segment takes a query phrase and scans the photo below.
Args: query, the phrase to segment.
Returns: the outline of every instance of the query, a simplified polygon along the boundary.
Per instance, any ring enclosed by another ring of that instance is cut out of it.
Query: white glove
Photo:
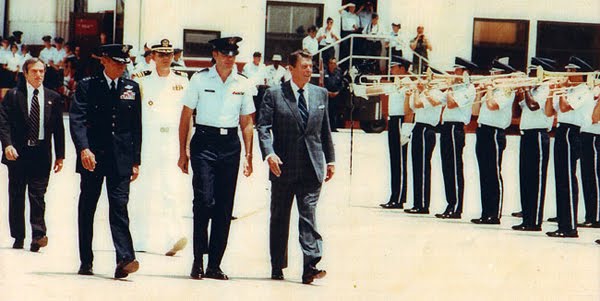
[[[401,129],[400,134],[400,141],[402,146],[406,145],[409,141],[410,143],[412,131],[414,127],[414,123],[403,123]]]

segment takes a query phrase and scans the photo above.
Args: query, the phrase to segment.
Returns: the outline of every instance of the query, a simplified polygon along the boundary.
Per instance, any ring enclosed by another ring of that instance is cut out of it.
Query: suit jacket
[[[2,163],[10,165],[18,161],[9,161],[5,156],[4,151],[7,146],[12,145],[20,153],[26,145],[27,139],[27,118],[28,120],[27,89],[24,81],[22,84],[8,91],[0,105],[0,140],[2,144],[3,153],[2,158]],[[43,88],[44,97],[44,140],[40,141],[40,145],[47,148],[44,158],[39,158],[48,172],[52,162],[51,141],[54,136],[55,157],[62,160],[65,156],[65,137],[63,119],[63,106],[62,97],[57,93],[49,89]]]
[[[82,149],[90,149],[95,155],[97,163],[96,172],[105,173],[112,173],[114,168],[119,176],[127,176],[132,174],[132,166],[141,164],[141,143],[142,139],[141,116],[141,96],[138,84],[130,79],[118,78],[117,94],[112,96],[104,75],[82,79],[78,84],[70,110],[70,125],[71,135],[77,151],[76,171],[80,173],[88,171],[83,168],[80,157]]]
[[[270,180],[295,181],[305,176],[306,164],[312,165],[318,181],[323,182],[325,175],[325,165],[335,161],[334,150],[328,116],[328,95],[326,89],[311,84],[307,84],[304,89],[308,92],[309,117],[305,128],[303,125],[296,100],[289,80],[278,87],[269,88],[265,93],[260,109],[257,127],[262,154],[264,160],[270,154],[275,154],[279,156],[283,163],[281,167],[282,173],[279,179],[271,173]],[[308,158],[309,162],[305,162]]]

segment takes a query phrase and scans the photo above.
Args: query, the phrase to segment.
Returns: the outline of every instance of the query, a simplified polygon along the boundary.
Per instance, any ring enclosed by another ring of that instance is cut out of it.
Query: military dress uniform
[[[190,158],[193,175],[192,183],[194,196],[193,201],[194,229],[193,239],[194,251],[194,266],[201,264],[203,254],[209,254],[209,259],[207,269],[219,269],[226,248],[229,231],[240,160],[241,147],[238,132],[239,119],[240,115],[248,115],[254,113],[255,109],[252,96],[256,93],[254,83],[242,75],[233,71],[223,83],[214,65],[197,73],[191,78],[189,86],[183,99],[183,104],[188,108],[197,110],[195,121],[195,132],[190,143]],[[208,223],[212,218],[210,240],[208,233]]]
[[[415,113],[415,125],[412,132],[411,149],[413,176],[413,208],[404,210],[408,213],[429,214],[431,183],[431,160],[436,142],[436,134],[435,129],[439,122],[443,105],[432,106],[423,92],[414,97],[419,97],[425,107],[416,109],[414,101],[411,102],[411,107]],[[445,102],[445,95],[439,90],[430,90],[430,96],[436,100],[441,102]]]
[[[132,226],[136,239],[134,245],[136,250],[152,250],[163,251],[166,246],[172,247],[180,240],[185,239],[185,231],[182,218],[183,213],[182,202],[186,194],[185,176],[179,170],[176,163],[179,157],[179,138],[178,129],[182,105],[182,100],[189,81],[185,73],[171,70],[168,76],[163,77],[159,76],[156,70],[139,72],[135,77],[140,87],[142,99],[141,103],[143,132],[141,159],[144,163],[144,171],[140,176],[134,190],[137,199],[143,200],[135,205],[135,219]],[[160,224],[162,227],[149,227],[153,224]]]
[[[557,237],[577,237],[577,219],[579,192],[579,188],[577,176],[577,162],[581,154],[581,138],[580,131],[583,126],[587,126],[591,124],[591,116],[589,108],[589,103],[593,102],[593,97],[590,90],[585,83],[567,89],[566,102],[574,109],[566,112],[561,112],[560,107],[560,96],[555,94],[553,97],[553,102],[554,108],[557,113],[557,120],[558,124],[555,133],[554,156],[555,171],[556,203],[558,223],[558,230],[554,232],[548,232],[547,235]]]
[[[482,210],[481,218],[470,220],[474,223],[481,224],[499,224],[502,212],[503,194],[503,181],[501,172],[503,152],[506,146],[506,142],[505,129],[510,126],[512,118],[512,106],[515,96],[515,92],[503,89],[495,88],[492,92],[491,96],[499,106],[499,110],[490,110],[484,101],[481,105],[478,121],[478,127],[476,131],[476,154],[479,170],[481,196]],[[481,98],[484,100],[488,97],[487,93]]]
[[[401,145],[401,129],[404,122],[404,118],[405,94],[409,87],[405,86],[398,90],[394,87],[391,87],[394,91],[388,94],[388,115],[388,148],[390,160],[390,182],[391,194],[388,202],[384,204],[379,205],[384,208],[403,208],[403,204],[406,203],[407,187],[407,156],[408,144]],[[407,76],[401,80],[405,84],[412,82]]]
[[[600,138],[600,123],[594,123],[581,128],[581,145],[582,151],[581,155],[582,177],[582,182],[585,206],[585,222],[577,226],[581,227],[587,227],[600,228]],[[596,105],[597,107],[600,95],[600,86],[597,86],[591,91],[595,101],[589,103],[589,109],[586,111],[592,113]]]
[[[549,133],[553,124],[553,117],[548,117],[545,112],[544,109],[550,90],[549,85],[546,84],[530,89],[530,94],[532,99],[537,105],[537,109],[533,109],[528,106],[525,99],[520,101],[519,105],[521,109],[520,126],[520,134],[521,132],[519,157],[520,194],[523,222],[519,225],[513,226],[514,230],[536,231],[540,231],[543,219],[543,212],[546,188],[546,180],[549,157]]]
[[[475,88],[473,84],[464,83],[453,86],[452,91],[454,99],[458,106],[455,108],[446,107],[443,112],[440,129],[440,147],[442,170],[444,181],[446,200],[448,204],[443,214],[435,216],[445,218],[460,218],[462,213],[463,206],[464,192],[463,155],[463,151],[465,144],[465,135],[464,126],[471,121],[472,107],[475,97]]]
[[[133,167],[141,164],[141,142],[142,138],[141,97],[138,83],[124,78],[110,79],[104,72],[103,74],[81,80],[77,86],[70,112],[70,126],[71,134],[77,153],[76,171],[81,175],[78,215],[79,237],[79,251],[81,263],[80,274],[90,275],[93,259],[92,244],[94,215],[105,178],[109,205],[109,219],[116,255],[117,268],[115,278],[127,277],[122,268],[135,261],[136,268],[132,272],[138,269],[129,228],[128,206],[130,186]],[[99,49],[104,55],[122,63],[129,61],[128,52],[132,46],[112,44],[103,46]],[[93,172],[84,168],[81,158],[81,152],[88,148],[95,156],[96,165]]]

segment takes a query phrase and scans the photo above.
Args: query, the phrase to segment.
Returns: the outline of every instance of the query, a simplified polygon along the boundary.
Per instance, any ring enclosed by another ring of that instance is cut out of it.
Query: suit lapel
[[[50,119],[51,114],[52,110],[52,100],[46,92],[46,90],[45,88],[43,92],[44,94],[44,124],[47,125]]]
[[[299,112],[296,99],[292,90],[290,82],[289,81],[282,84],[282,90],[286,104],[288,105],[294,116],[297,122],[300,129],[304,129],[304,128],[301,117],[299,113]]]
[[[307,123],[307,129],[311,128],[313,123],[313,119],[317,117],[318,109],[319,106],[321,105],[320,100],[317,95],[311,84],[307,84],[306,87],[307,95],[309,98],[308,103],[309,101],[308,107],[309,105],[309,115]]]
[[[29,119],[28,118],[28,114],[27,97],[27,91],[22,89],[18,89],[17,99],[19,107],[22,113],[25,120]]]

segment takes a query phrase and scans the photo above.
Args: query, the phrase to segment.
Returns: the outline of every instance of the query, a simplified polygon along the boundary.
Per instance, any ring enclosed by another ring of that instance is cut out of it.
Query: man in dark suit
[[[36,252],[47,245],[46,226],[44,218],[45,206],[44,196],[47,188],[52,163],[51,140],[54,135],[54,143],[56,160],[53,168],[55,173],[62,169],[65,149],[64,140],[64,131],[61,96],[43,86],[45,66],[41,60],[35,58],[25,61],[23,69],[26,82],[8,91],[0,107],[0,138],[4,152],[2,158],[2,163],[7,164],[9,176],[9,220],[11,235],[15,240],[13,245],[14,249],[23,249],[25,234],[25,222],[24,218],[25,202],[25,191],[27,187],[30,206],[30,219],[32,231],[32,239],[30,250]]]
[[[77,163],[76,170],[81,177],[78,213],[79,235],[79,249],[81,265],[78,273],[82,275],[93,275],[92,268],[93,255],[92,250],[93,222],[96,207],[105,177],[109,204],[109,219],[113,241],[116,251],[116,263],[115,278],[123,278],[138,270],[139,264],[135,258],[129,226],[127,206],[129,198],[130,182],[136,179],[139,172],[141,145],[141,97],[138,83],[121,77],[129,60],[130,45],[110,44],[99,47],[101,63],[104,67],[103,74],[79,81],[70,112],[70,126],[72,138],[77,152]]]
[[[310,54],[298,50],[289,56],[292,78],[281,86],[267,89],[260,110],[260,116],[257,128],[263,157],[270,166],[271,195],[270,245],[272,272],[272,280],[284,280],[282,269],[287,268],[287,250],[289,231],[290,212],[294,196],[296,197],[300,220],[299,225],[300,241],[304,256],[304,268],[302,279],[303,284],[310,284],[313,280],[324,277],[326,272],[315,267],[322,258],[322,239],[316,228],[316,208],[323,180],[327,181],[331,179],[335,170],[334,165],[335,157],[327,109],[328,101],[327,90],[308,83],[312,72],[312,63]]]

